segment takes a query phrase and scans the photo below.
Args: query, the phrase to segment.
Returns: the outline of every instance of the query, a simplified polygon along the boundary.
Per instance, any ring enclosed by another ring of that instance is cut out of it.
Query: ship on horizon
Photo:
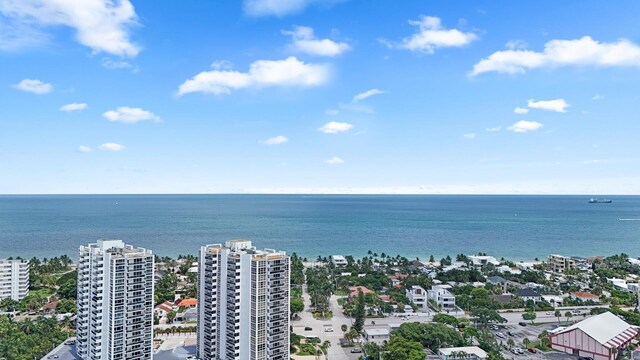
[[[612,203],[612,200],[608,199],[604,199],[592,198],[587,202],[590,203]]]

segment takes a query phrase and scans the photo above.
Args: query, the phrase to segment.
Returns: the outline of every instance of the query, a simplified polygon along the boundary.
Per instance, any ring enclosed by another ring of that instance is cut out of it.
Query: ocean
[[[0,257],[50,257],[66,254],[75,259],[78,247],[104,238],[121,239],[130,244],[151,249],[158,255],[196,254],[200,246],[237,238],[250,239],[258,248],[274,248],[312,258],[337,254],[363,256],[369,251],[425,259],[432,255],[438,258],[446,255],[484,253],[516,260],[528,260],[545,257],[552,253],[580,256],[607,255],[624,252],[634,257],[640,256],[640,196],[612,196],[612,204],[588,204],[589,196],[516,196],[418,195],[414,196],[370,195],[53,195],[17,196],[0,196]]]

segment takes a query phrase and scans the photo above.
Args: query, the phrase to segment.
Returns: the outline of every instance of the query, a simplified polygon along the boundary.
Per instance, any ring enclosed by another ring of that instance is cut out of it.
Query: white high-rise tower
[[[29,274],[30,266],[28,260],[16,259],[0,259],[0,300],[6,298],[10,298],[16,301],[21,300],[29,294]]]
[[[203,360],[289,360],[289,324],[290,260],[286,253],[269,249],[257,250],[248,240],[232,240],[226,242],[224,246],[220,244],[208,245],[201,248],[199,263],[199,280],[198,357]]]
[[[148,360],[152,358],[154,292],[153,287],[154,258],[151,251],[127,245],[122,240],[100,240],[96,243],[80,247],[78,265],[77,340],[78,355],[85,360]]]

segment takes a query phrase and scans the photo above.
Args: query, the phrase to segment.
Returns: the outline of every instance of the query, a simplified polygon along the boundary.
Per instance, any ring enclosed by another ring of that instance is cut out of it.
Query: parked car
[[[503,333],[499,332],[498,333],[497,331],[496,336],[500,338],[505,338],[505,335]]]
[[[549,311],[550,312],[546,312],[546,315],[554,315],[554,313]]]
[[[324,331],[325,332],[333,332],[334,330],[333,328],[327,327],[329,328],[325,328]]]
[[[513,337],[514,335],[511,331],[507,331],[507,335]]]
[[[534,348],[530,348],[527,350],[531,353],[537,353],[537,350]]]
[[[305,326],[304,331],[312,331],[312,328],[310,327],[306,327]]]
[[[523,321],[518,323],[520,324],[518,325],[525,327],[527,326],[527,323]]]
[[[64,342],[64,345],[75,345],[76,341],[75,343],[75,340],[68,340]]]
[[[362,353],[362,349],[360,348],[354,348],[349,352],[354,353]]]
[[[580,356],[579,355],[578,360],[593,360],[593,358],[592,357]]]

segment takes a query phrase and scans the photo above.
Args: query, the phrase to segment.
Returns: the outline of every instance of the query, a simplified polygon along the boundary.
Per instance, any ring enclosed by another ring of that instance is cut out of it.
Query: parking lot
[[[41,359],[44,360],[48,360],[52,359],[61,360],[80,360],[81,358],[76,355],[75,338],[70,338],[55,348],[48,354]]]
[[[497,328],[493,327],[492,331],[495,335],[498,342],[503,348],[502,352],[506,359],[549,359],[553,360],[568,359],[577,359],[577,356],[573,356],[565,353],[555,352],[542,353],[536,349],[536,353],[532,353],[527,350],[523,343],[524,337],[532,341],[537,340],[539,335],[543,332],[554,328],[554,324],[545,324],[536,326],[526,325],[528,326],[514,325],[502,325]],[[514,347],[520,349],[520,353],[514,353],[507,344],[510,338],[515,342]]]

